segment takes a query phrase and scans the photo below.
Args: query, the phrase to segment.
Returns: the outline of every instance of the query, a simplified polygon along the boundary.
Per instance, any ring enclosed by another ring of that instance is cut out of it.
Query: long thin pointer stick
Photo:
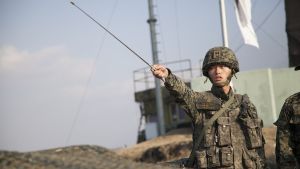
[[[96,23],[108,33],[112,36],[122,44],[134,54],[145,63],[152,69],[152,66],[139,55],[128,46],[117,37],[102,25],[98,22],[92,17],[87,13],[79,7],[73,2],[71,1],[70,3],[80,10],[82,12]]]

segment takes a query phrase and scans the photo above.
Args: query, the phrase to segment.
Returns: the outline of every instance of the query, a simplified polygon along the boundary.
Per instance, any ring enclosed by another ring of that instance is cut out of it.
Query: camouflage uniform
[[[298,163],[298,169],[300,162],[300,91],[291,96],[286,99],[284,104],[281,110],[278,120],[274,123],[277,127],[276,144],[276,149],[275,149],[277,165],[279,169],[292,169],[296,168],[296,160]],[[299,65],[295,70],[300,69]]]
[[[184,82],[171,73],[169,69],[169,74],[165,81],[165,86],[176,99],[176,100],[186,111],[187,115],[191,118],[193,126],[193,148],[191,153],[197,157],[188,163],[193,165],[187,167],[208,168],[245,169],[257,169],[264,168],[264,163],[265,159],[264,152],[264,143],[262,133],[262,120],[258,118],[255,106],[250,101],[247,95],[234,94],[231,90],[228,95],[224,93],[222,89],[213,85],[211,91],[201,92],[196,92],[187,87]],[[230,97],[234,97],[235,101],[229,107],[205,132],[203,140],[199,146],[195,145],[198,141],[200,132],[205,124],[224,104]],[[220,65],[230,61],[219,58],[225,56],[225,59],[228,59],[228,48],[222,48],[213,49],[215,53],[210,56],[206,55],[206,59],[208,56],[217,60],[210,63],[211,59],[204,60],[204,69],[205,69],[208,63],[211,65],[216,63],[219,60]],[[231,67],[236,73],[238,70],[238,65],[235,56],[232,60],[236,62],[236,67]],[[204,75],[208,76],[206,70],[204,70]],[[220,49],[225,51],[220,52]]]

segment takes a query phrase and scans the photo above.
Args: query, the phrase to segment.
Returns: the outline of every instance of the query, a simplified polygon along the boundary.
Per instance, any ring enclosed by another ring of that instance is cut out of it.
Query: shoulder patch
[[[211,92],[207,91],[208,92],[202,92],[200,97],[197,97],[196,100],[196,106],[198,110],[211,110],[211,111],[215,110],[219,110],[221,108],[221,104],[222,104],[221,100],[214,96]]]

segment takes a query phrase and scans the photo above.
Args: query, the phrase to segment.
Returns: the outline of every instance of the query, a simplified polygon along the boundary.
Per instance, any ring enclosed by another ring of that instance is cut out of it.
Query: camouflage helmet
[[[208,77],[208,71],[210,67],[217,64],[221,64],[226,66],[230,68],[236,73],[239,71],[239,64],[237,59],[233,51],[230,49],[226,47],[213,47],[215,48],[211,48],[206,54],[203,63],[202,69],[203,75]]]

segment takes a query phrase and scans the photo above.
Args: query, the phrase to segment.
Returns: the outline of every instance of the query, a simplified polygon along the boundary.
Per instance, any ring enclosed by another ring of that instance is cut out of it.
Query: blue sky
[[[0,149],[24,151],[35,150],[77,144],[94,144],[110,148],[114,148],[133,145],[136,141],[140,114],[138,104],[134,102],[133,71],[147,66],[128,50],[114,39],[67,1],[57,0],[0,0],[0,80]],[[167,0],[161,1],[153,0],[156,5],[155,11],[158,21],[159,60],[165,62],[183,59],[191,59],[193,67],[199,68],[199,63],[209,48],[222,45],[219,8],[219,0],[186,1],[180,0]],[[269,68],[282,68],[288,66],[284,5],[282,0],[275,1],[269,0],[262,1],[252,0],[252,14],[254,28],[260,27],[256,31],[260,48],[244,45],[236,21],[234,10],[233,1],[226,1],[227,20],[228,24],[229,47],[235,50],[240,63],[241,71]],[[146,60],[152,64],[149,26],[146,21],[149,17],[147,0],[92,0],[86,1],[78,0],[74,2],[106,27]]]

